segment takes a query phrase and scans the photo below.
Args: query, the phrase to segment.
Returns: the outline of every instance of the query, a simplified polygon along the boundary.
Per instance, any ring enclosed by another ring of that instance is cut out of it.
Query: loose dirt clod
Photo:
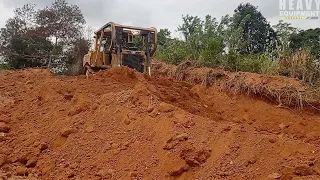
[[[100,177],[102,179],[111,179],[113,176],[115,171],[112,169],[103,169],[99,170],[99,171],[96,175]]]
[[[31,168],[35,167],[37,163],[37,159],[34,157],[32,157],[27,161],[26,166],[27,168]]]
[[[158,111],[159,109],[159,113],[160,112],[166,113],[174,111],[175,107],[169,104],[165,103],[160,103],[159,107]]]
[[[28,169],[24,167],[18,167],[16,171],[16,175],[19,176],[27,176],[28,174]]]
[[[295,168],[294,173],[299,176],[308,176],[317,174],[317,172],[310,167],[306,166],[299,166]]]
[[[277,173],[273,173],[269,175],[268,178],[269,179],[280,179],[281,177],[281,175]]]
[[[5,123],[4,122],[0,122],[0,132],[7,133],[10,131],[10,127]]]
[[[69,128],[65,128],[67,129],[63,129],[61,132],[61,136],[63,137],[67,137],[72,134],[78,132],[78,130],[77,129]]]
[[[48,144],[44,143],[42,143],[39,145],[39,149],[42,151],[46,150],[47,148],[48,150]]]
[[[179,167],[175,170],[169,172],[170,176],[174,176],[174,177],[182,175],[183,173],[188,171],[190,168],[190,166],[188,165],[186,165],[182,167]]]
[[[211,150],[202,150],[196,151],[192,149],[186,149],[181,152],[180,157],[185,160],[188,165],[192,167],[197,167],[206,162],[207,160],[211,155]]]
[[[164,147],[165,150],[170,150],[175,148],[175,146],[176,146],[180,143],[178,142],[186,141],[188,138],[188,134],[184,133],[176,136],[171,137],[169,140],[168,139],[165,146]]]
[[[8,163],[9,161],[8,162],[8,157],[6,155],[0,154],[0,167]]]
[[[282,77],[269,77],[246,73],[229,74],[222,70],[198,69],[186,64],[172,70],[165,68],[161,76],[155,70],[151,78],[126,67],[113,68],[98,73],[88,79],[84,76],[59,76],[42,69],[30,69],[10,71],[0,75],[0,124],[4,132],[0,132],[0,174],[12,174],[11,178],[62,179],[164,179],[265,179],[270,178],[279,179],[319,179],[320,165],[320,117],[318,112],[313,109],[303,109],[297,110],[277,107],[280,93],[282,105],[296,105],[295,95],[281,94],[288,91],[288,87],[293,87],[292,93],[302,85],[299,81]],[[307,102],[305,94],[302,94],[303,102]]]
[[[94,132],[94,127],[93,126],[89,126],[85,129],[87,133],[91,133]]]

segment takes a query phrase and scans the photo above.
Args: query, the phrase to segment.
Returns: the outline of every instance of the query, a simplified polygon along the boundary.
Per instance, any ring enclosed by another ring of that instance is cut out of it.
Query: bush
[[[277,62],[272,60],[270,54],[266,53],[265,54],[255,55],[251,55],[243,56],[240,60],[239,64],[238,71],[243,71],[256,73],[267,74],[277,74]]]
[[[198,61],[201,66],[214,67],[223,65],[224,60],[223,59],[223,55],[224,49],[223,40],[219,39],[210,39],[208,42],[207,46],[200,54],[199,60]]]
[[[263,74],[272,75],[279,75],[279,65],[278,61],[273,61],[270,59],[266,59],[260,63],[263,63],[261,64],[261,68],[259,73]]]
[[[161,59],[167,62],[168,63],[177,65],[179,64],[190,57],[190,52],[185,42],[175,39],[171,39],[173,40],[168,40],[168,41],[165,45],[161,46],[159,46],[156,56]]]
[[[0,70],[2,70],[11,69],[10,65],[7,63],[0,63]]]

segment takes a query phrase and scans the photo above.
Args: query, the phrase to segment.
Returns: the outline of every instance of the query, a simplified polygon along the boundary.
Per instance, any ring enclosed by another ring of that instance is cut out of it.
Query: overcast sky
[[[235,8],[242,2],[249,2],[258,7],[258,8],[271,24],[276,24],[279,20],[279,0],[199,0],[67,0],[68,3],[78,5],[82,10],[88,24],[94,29],[96,29],[110,21],[116,22],[122,24],[140,26],[145,27],[168,28],[177,36],[179,35],[174,32],[179,24],[181,24],[181,16],[188,14],[203,17],[208,14],[219,19],[222,16],[228,14],[232,15]],[[51,4],[52,0],[0,0],[0,10],[1,14],[0,19],[0,27],[3,27],[7,19],[13,15],[13,9],[27,3],[33,3],[38,5],[38,7],[43,7]],[[303,29],[310,28],[315,28],[320,26],[319,20],[297,20],[293,21],[290,21],[293,25]]]

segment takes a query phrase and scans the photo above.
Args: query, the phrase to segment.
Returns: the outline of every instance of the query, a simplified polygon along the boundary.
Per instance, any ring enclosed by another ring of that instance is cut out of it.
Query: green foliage
[[[203,33],[203,22],[198,16],[194,16],[186,15],[187,16],[182,16],[183,23],[182,25],[178,27],[178,31],[180,31],[183,35],[185,39],[186,44],[189,49],[190,55],[191,53],[191,58],[194,60],[198,59],[202,49],[203,49],[204,45],[203,41],[202,43],[203,37],[202,39]]]
[[[238,5],[233,14],[224,16],[219,20],[207,14],[204,19],[197,16],[186,15],[182,17],[182,23],[177,30],[183,35],[183,39],[176,39],[171,37],[171,32],[167,29],[160,29],[158,33],[158,50],[155,56],[172,64],[178,64],[189,59],[202,66],[214,67],[222,66],[231,71],[243,71],[274,75],[280,74],[301,79],[311,84],[319,83],[320,73],[320,60],[314,60],[320,56],[320,28],[304,30],[300,30],[282,21],[272,27],[256,6],[248,3]],[[36,10],[36,6],[32,4],[27,4],[20,8],[15,8],[14,17],[10,18],[0,32],[0,51],[5,63],[0,63],[0,68],[20,68],[42,66],[58,70],[61,74],[67,71],[71,74],[76,74],[81,69],[82,57],[88,50],[91,42],[83,36],[85,20],[79,6],[68,4],[66,0],[54,0],[51,6]],[[143,45],[143,39],[139,37],[132,40],[140,50]]]
[[[277,62],[271,60],[271,59],[269,54],[262,54],[260,55],[254,54],[250,55],[245,55],[241,56],[239,62],[238,60],[238,65],[237,70],[240,71],[251,72],[255,73],[268,74],[277,74]]]
[[[163,46],[165,45],[167,41],[171,38],[171,32],[167,29],[160,29],[160,31],[158,33],[158,45]]]
[[[303,49],[310,49],[311,53],[314,57],[320,53],[320,35],[319,37],[320,32],[320,28],[318,28],[314,29],[302,30],[298,33],[292,35],[290,39],[291,43],[290,44],[290,48],[294,51],[300,50]]]
[[[233,51],[231,51],[226,55],[225,56],[225,61],[224,66],[225,66],[227,70],[232,71],[236,71],[238,67],[238,63],[240,58],[240,54],[239,54],[236,52],[232,50]]]
[[[260,72],[258,72],[262,74],[273,75],[279,75],[279,69],[280,69],[278,61],[275,61],[271,60],[269,56],[266,57],[265,53],[263,56],[265,56],[261,62]]]
[[[203,66],[215,67],[218,66],[224,66],[231,70],[244,70],[253,72],[264,71],[258,64],[262,62],[268,66],[271,66],[270,60],[266,61],[260,60],[267,58],[262,58],[259,54],[271,52],[276,46],[276,38],[275,33],[271,26],[257,9],[256,7],[250,4],[242,4],[235,10],[235,14],[231,17],[228,15],[222,17],[219,22],[208,14],[203,21],[197,16],[189,16],[191,15],[182,16],[182,25],[178,26],[178,31],[182,33],[185,45],[188,50],[187,57]],[[159,53],[163,57],[170,58],[174,56],[163,56],[167,53],[175,52],[175,50],[171,50],[170,47],[175,48],[174,46],[163,48],[159,48]],[[166,59],[169,62],[178,62],[172,59]],[[257,54],[257,56],[253,58],[251,54]],[[248,55],[248,57],[242,56],[241,54]],[[258,57],[258,60],[253,59]]]
[[[0,61],[0,70],[6,70],[11,69],[10,65],[7,63],[1,63]]]
[[[158,49],[156,55],[158,58],[162,59],[171,64],[175,64],[176,65],[189,58],[190,54],[190,50],[185,42],[181,40],[171,38],[171,32],[167,29],[161,29],[158,33]]]
[[[66,54],[70,54],[70,51],[74,51],[77,41],[82,38],[82,31],[85,20],[78,6],[70,5],[64,0],[55,0],[50,7],[36,10],[36,6],[32,4],[27,4],[20,8],[15,9],[15,13],[13,18],[8,19],[5,27],[1,29],[0,36],[0,43],[1,55],[10,66],[17,69],[21,68],[30,67],[48,66],[48,68],[53,68],[58,69],[62,67],[65,68],[71,60],[67,58]]]
[[[85,23],[84,17],[79,7],[75,5],[71,5],[66,2],[66,0],[55,0],[50,7],[46,7],[38,11],[36,15],[36,22],[39,26],[39,29],[48,36],[52,37],[66,41],[67,39],[71,39],[78,36]]]
[[[171,39],[173,40],[169,40],[166,44],[166,46],[159,46],[157,54],[157,57],[164,60],[169,63],[172,64],[178,65],[179,64],[183,61],[187,59],[190,55],[189,50],[187,46],[183,41],[176,39]]]
[[[214,67],[223,65],[223,59],[224,47],[223,40],[221,39],[216,38],[214,39],[209,39],[205,48],[201,53],[199,60],[199,64],[203,66]]]
[[[199,17],[198,16],[194,16],[186,15],[187,16],[182,16],[183,23],[182,25],[178,27],[178,31],[182,32],[182,33],[184,37],[187,42],[190,41],[190,37],[198,35],[202,34],[201,33],[201,31],[203,27],[203,23]]]
[[[15,10],[15,16],[7,21],[5,28],[2,28],[0,34],[1,50],[1,54],[4,58],[4,61],[7,62],[10,67],[15,68],[35,67],[44,65],[48,54],[52,48],[50,40],[45,37],[34,27],[32,23],[34,19],[34,15],[35,11],[34,8],[35,6],[31,4],[27,4],[22,7]]]
[[[136,45],[134,46],[141,50],[143,46],[143,38],[140,36],[138,36],[133,39],[133,43]]]
[[[239,52],[243,54],[258,53],[270,52],[276,48],[276,34],[269,24],[264,16],[258,11],[256,7],[248,3],[246,4],[241,4],[237,7],[233,16],[231,26],[236,30],[240,28],[242,29],[241,39],[245,42],[238,48]]]
[[[280,74],[299,78],[305,81],[313,84],[318,81],[320,74],[320,62],[314,60],[315,55],[320,53],[320,41],[319,36],[320,32],[320,28],[301,31],[287,23],[281,21],[272,28],[270,24],[257,8],[248,3],[239,5],[234,12],[233,16],[226,15],[221,18],[220,22],[208,15],[202,20],[197,16],[189,16],[191,15],[182,16],[182,24],[178,28],[178,32],[182,32],[183,40],[170,40],[170,33],[163,33],[166,31],[161,31],[160,41],[157,56],[161,59],[173,64],[178,64],[185,60],[192,60],[202,66],[213,67],[222,66],[231,71],[242,71],[274,75]],[[310,53],[292,53],[303,49],[309,49]],[[162,35],[167,34],[168,36]]]
[[[281,19],[278,24],[273,26],[273,27],[276,31],[278,43],[279,50],[283,53],[285,53],[289,52],[290,38],[292,36],[298,33],[298,29],[294,27],[292,27],[290,23],[283,22]]]

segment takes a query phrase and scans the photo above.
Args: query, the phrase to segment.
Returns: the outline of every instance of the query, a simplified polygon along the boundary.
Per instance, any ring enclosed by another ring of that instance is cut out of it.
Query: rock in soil
[[[90,126],[89,126],[84,130],[88,133],[90,133],[94,132],[95,129],[94,128],[91,124]]]

